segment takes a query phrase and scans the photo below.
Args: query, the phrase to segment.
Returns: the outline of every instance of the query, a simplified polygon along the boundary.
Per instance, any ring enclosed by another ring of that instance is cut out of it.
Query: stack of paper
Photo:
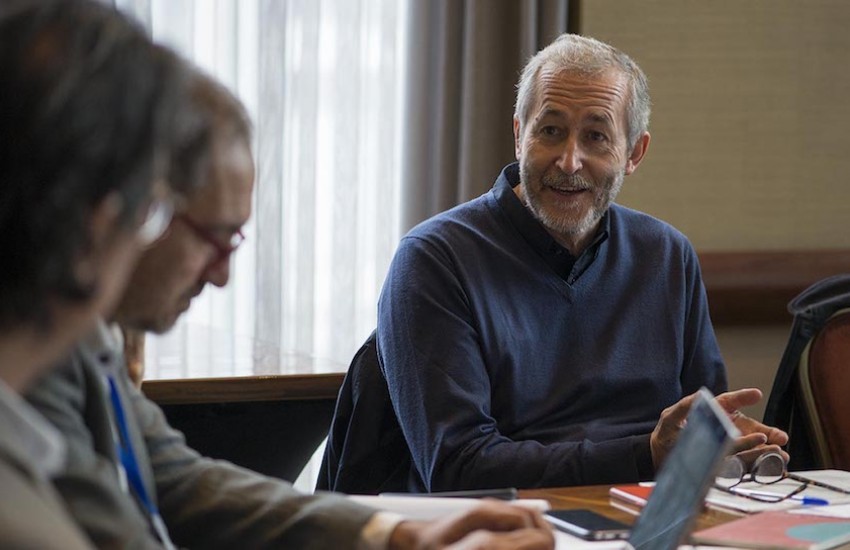
[[[767,511],[776,511],[802,507],[804,498],[818,499],[831,504],[850,504],[850,495],[840,493],[815,486],[809,486],[806,490],[791,499],[779,502],[762,502],[731,494],[715,489],[710,490],[706,500],[709,506],[732,512],[751,513]],[[815,470],[813,471],[794,472],[800,476],[850,490],[850,472],[837,470]],[[789,494],[799,487],[801,482],[789,479],[785,479],[777,483],[768,485],[762,485],[751,482],[744,483],[735,488],[773,495],[784,495]]]

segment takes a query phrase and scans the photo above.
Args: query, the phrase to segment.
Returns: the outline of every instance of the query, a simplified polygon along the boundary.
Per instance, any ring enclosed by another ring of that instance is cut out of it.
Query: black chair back
[[[383,492],[419,492],[424,485],[413,472],[411,455],[393,409],[386,382],[380,368],[376,335],[374,331],[354,357],[345,378],[339,394],[317,483],[316,489],[354,494],[377,494]]]

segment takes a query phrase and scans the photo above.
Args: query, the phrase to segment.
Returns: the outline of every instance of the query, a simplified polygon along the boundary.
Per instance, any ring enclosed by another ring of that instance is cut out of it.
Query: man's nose
[[[566,174],[576,174],[583,168],[582,157],[582,150],[575,138],[570,138],[565,143],[562,151],[557,163],[558,168]]]
[[[229,257],[225,258],[222,258],[208,266],[203,275],[205,282],[208,282],[218,287],[224,287],[227,283],[229,279],[230,259]]]

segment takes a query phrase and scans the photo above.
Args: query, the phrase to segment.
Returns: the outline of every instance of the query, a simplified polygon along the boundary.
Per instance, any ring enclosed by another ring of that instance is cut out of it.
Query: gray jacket
[[[68,447],[68,469],[55,483],[76,520],[100,548],[160,548],[161,544],[151,530],[148,516],[136,499],[122,487],[113,436],[112,411],[104,372],[112,369],[127,418],[128,428],[148,494],[154,495],[172,540],[179,546],[198,548],[355,548],[362,528],[375,512],[332,495],[303,495],[285,482],[260,475],[225,462],[205,458],[186,446],[183,436],[169,426],[161,410],[131,384],[121,354],[109,349],[102,340],[79,345],[68,362],[41,381],[27,397],[66,436]],[[268,442],[272,445],[280,445],[286,442]]]
[[[92,547],[64,508],[62,501],[49,481],[49,476],[60,470],[65,454],[60,435],[36,412],[0,380],[0,548],[29,549],[87,549]]]

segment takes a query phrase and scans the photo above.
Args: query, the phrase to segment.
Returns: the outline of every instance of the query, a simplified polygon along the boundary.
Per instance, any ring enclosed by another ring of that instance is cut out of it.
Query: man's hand
[[[554,548],[554,538],[551,528],[538,511],[493,501],[482,501],[481,505],[472,510],[431,522],[419,522],[405,521],[399,524],[390,536],[389,550],[414,549],[447,549],[460,550],[493,549],[545,550]]]
[[[735,442],[734,451],[748,467],[761,455],[768,452],[776,452],[782,455],[787,465],[790,456],[780,448],[788,443],[788,434],[780,429],[766,425],[741,413],[738,409],[758,403],[762,397],[762,392],[754,388],[748,388],[722,394],[715,399],[727,413],[742,435]]]
[[[788,435],[783,431],[766,425],[748,417],[739,411],[740,408],[753,405],[759,402],[762,397],[762,392],[754,387],[722,393],[716,397],[716,401],[727,413],[742,435],[735,441],[734,450],[748,466],[759,456],[767,452],[779,452],[787,461],[790,456],[779,447],[788,443]],[[653,463],[657,471],[677,440],[680,431],[684,426],[687,415],[696,397],[695,392],[662,411],[659,421],[651,435],[650,443]]]

